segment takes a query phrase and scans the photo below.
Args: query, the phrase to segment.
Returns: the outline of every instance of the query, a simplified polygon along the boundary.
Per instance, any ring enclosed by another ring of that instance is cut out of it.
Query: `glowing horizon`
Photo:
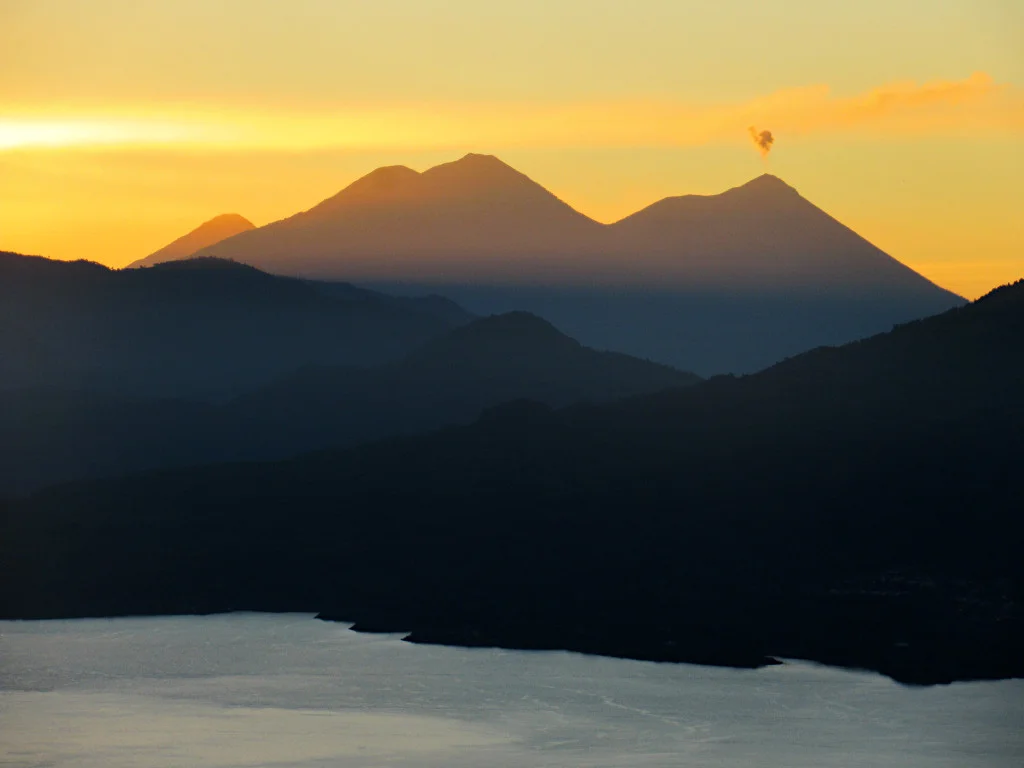
[[[357,105],[340,112],[275,114],[265,111],[200,110],[193,106],[136,105],[133,116],[89,114],[67,118],[32,115],[25,117],[0,116],[0,151],[108,146],[205,148],[223,151],[351,149],[446,149],[483,144],[505,147],[628,146],[682,146],[741,141],[743,128],[754,120],[797,138],[821,134],[860,133],[917,137],[961,135],[1001,137],[1024,134],[1024,94],[1005,84],[997,84],[988,73],[977,72],[957,81],[891,82],[848,97],[834,97],[826,84],[781,90],[737,104],[692,105],[641,101],[547,105],[513,103]]]
[[[770,10],[730,0],[715,8],[689,1],[641,0],[634,4],[523,1],[514,7],[390,0],[341,12],[328,0],[298,0],[286,10],[266,0],[182,0],[173,6],[98,0],[87,9],[69,0],[41,4],[13,1],[0,5],[0,67],[10,73],[0,107],[0,249],[121,265],[145,256],[219,213],[234,211],[261,225],[310,207],[380,165],[404,164],[421,170],[471,151],[494,153],[588,216],[611,222],[668,195],[718,193],[769,170],[883,250],[945,287],[972,298],[1024,274],[1024,199],[1017,181],[1024,173],[1024,58],[1015,52],[1014,30],[1024,30],[1024,13],[993,1],[937,7],[922,0],[867,1],[862,8],[823,9],[788,0]],[[776,142],[762,161],[747,132],[754,125],[771,131]]]

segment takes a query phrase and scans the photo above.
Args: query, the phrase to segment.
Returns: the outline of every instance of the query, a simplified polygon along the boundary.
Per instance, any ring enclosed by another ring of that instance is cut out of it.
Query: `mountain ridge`
[[[25,389],[60,382],[62,386],[155,396],[221,397],[250,388],[306,362],[371,364],[393,359],[474,317],[448,300],[400,298],[356,287],[273,275],[246,264],[202,257],[165,263],[142,269],[113,269],[86,262],[63,262],[0,252],[0,389]]]
[[[402,165],[377,168],[308,210],[208,248],[203,252],[251,262],[271,271],[355,277],[372,280],[393,277],[427,279],[434,269],[448,281],[460,271],[480,277],[480,262],[492,264],[483,274],[497,281],[530,281],[534,270],[545,279],[565,282],[616,279],[625,283],[670,281],[682,285],[724,285],[770,279],[779,265],[768,256],[793,247],[818,250],[818,264],[828,264],[828,256],[836,252],[868,260],[862,269],[842,272],[848,288],[879,285],[892,278],[907,283],[915,272],[891,257],[884,263],[873,257],[883,252],[802,197],[796,189],[777,177],[767,173],[716,195],[671,195],[610,224],[599,223],[569,206],[536,182],[493,155],[470,154],[419,173]],[[726,217],[734,238],[723,240],[727,230],[709,234],[707,217]],[[813,221],[817,242],[792,238]],[[704,226],[703,236],[689,243],[687,227]],[[793,274],[780,274],[777,283],[801,285]],[[736,265],[717,274],[712,267],[730,258]],[[942,290],[922,277],[918,290]],[[699,257],[694,250],[722,251],[712,258]],[[399,262],[399,271],[389,270],[383,261]],[[783,223],[772,218],[781,212],[789,216]],[[521,229],[534,229],[534,237],[525,237]],[[751,220],[763,230],[751,231]]]

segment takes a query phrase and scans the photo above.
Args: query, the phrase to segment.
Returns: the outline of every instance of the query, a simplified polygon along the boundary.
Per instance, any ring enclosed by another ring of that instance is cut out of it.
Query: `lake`
[[[965,683],[929,688],[906,688],[878,675],[797,663],[750,671],[626,661],[558,652],[523,652],[410,645],[391,635],[366,635],[304,615],[235,614],[214,616],[0,623],[0,765],[29,767],[134,768],[272,766],[276,768],[523,766],[685,766],[745,768],[1018,767],[1024,764],[1024,681]]]

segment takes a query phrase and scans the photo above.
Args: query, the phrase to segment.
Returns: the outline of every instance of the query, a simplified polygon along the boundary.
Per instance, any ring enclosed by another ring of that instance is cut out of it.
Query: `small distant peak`
[[[229,213],[216,216],[206,221],[183,237],[192,238],[202,242],[211,244],[236,234],[256,228],[254,224],[239,214]]]
[[[185,258],[234,236],[256,229],[254,224],[237,213],[229,213],[216,216],[152,254],[129,264],[128,268],[142,267]]]

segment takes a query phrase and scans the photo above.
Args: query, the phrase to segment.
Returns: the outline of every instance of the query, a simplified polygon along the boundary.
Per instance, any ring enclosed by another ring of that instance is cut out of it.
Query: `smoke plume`
[[[754,126],[750,126],[748,130],[753,141],[763,157],[767,157],[774,142],[774,138],[770,130],[766,130],[758,131]]]

